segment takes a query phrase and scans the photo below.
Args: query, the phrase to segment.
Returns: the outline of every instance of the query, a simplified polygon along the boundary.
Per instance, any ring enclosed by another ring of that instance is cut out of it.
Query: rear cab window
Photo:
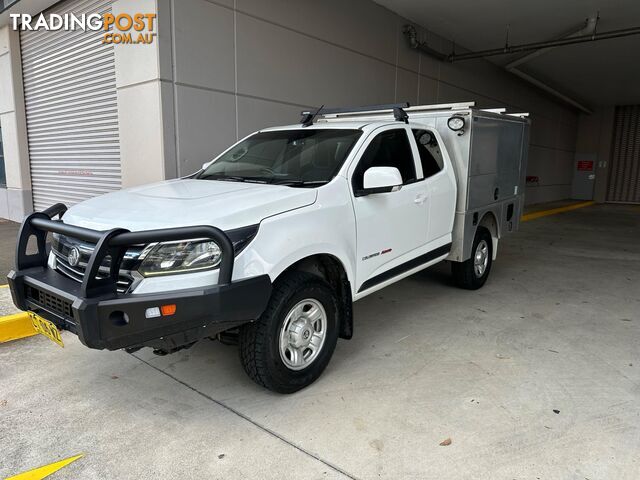
[[[435,136],[431,131],[424,129],[412,129],[412,132],[416,141],[417,147],[419,154],[423,172],[423,177],[426,179],[442,171],[444,163],[440,146]]]

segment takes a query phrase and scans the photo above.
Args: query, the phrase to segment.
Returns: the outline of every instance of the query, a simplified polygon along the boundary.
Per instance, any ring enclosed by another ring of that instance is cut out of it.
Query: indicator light
[[[163,316],[170,316],[175,314],[177,308],[175,304],[170,304],[168,305],[164,305],[160,307],[161,312]]]

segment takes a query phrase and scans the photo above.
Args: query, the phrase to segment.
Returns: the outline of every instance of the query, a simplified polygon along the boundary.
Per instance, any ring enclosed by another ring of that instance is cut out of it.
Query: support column
[[[30,172],[22,73],[19,33],[14,31],[8,25],[0,28],[0,126],[2,130],[2,141],[4,153],[6,180],[6,186],[0,186],[0,218],[20,221],[33,210],[32,201]]]
[[[116,80],[122,173],[122,187],[128,187],[175,177],[175,152],[173,128],[173,103],[166,91],[169,86],[163,87],[161,76],[161,63],[159,59],[160,41],[157,35],[151,44],[115,45]],[[155,0],[116,0],[113,5],[113,14],[155,13],[154,33],[158,34],[162,21],[158,12],[159,8]],[[151,33],[145,30],[141,33]]]

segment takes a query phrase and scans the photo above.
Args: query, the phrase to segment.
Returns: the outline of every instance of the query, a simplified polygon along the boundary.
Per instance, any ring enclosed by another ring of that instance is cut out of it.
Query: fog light
[[[145,317],[148,318],[153,318],[160,317],[161,315],[160,308],[158,307],[154,307],[146,309],[145,313]]]

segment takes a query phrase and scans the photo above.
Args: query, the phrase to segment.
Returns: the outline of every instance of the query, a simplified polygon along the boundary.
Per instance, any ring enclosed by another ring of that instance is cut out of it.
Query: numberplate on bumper
[[[28,312],[30,318],[34,328],[37,332],[45,336],[62,347],[64,347],[63,341],[60,332],[54,323],[48,320],[41,317],[33,312]]]

